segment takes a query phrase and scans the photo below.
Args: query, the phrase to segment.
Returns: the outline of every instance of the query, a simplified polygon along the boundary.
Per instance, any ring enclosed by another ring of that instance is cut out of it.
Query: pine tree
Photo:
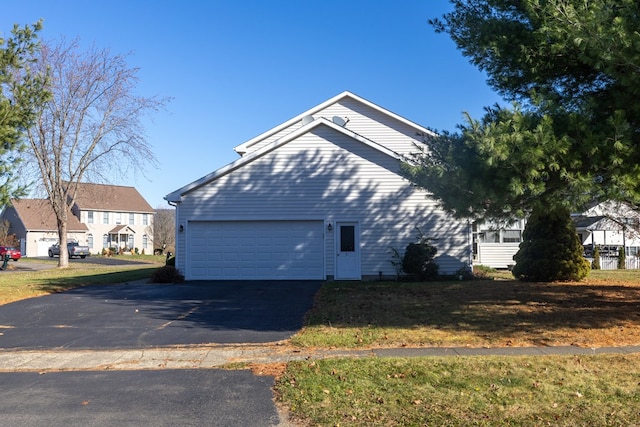
[[[600,270],[601,269],[600,256],[600,251],[598,246],[596,246],[594,250],[593,256],[594,258],[592,265],[592,269],[596,270]]]
[[[618,269],[626,269],[626,255],[625,248],[626,247],[622,246],[619,248],[618,263]]]

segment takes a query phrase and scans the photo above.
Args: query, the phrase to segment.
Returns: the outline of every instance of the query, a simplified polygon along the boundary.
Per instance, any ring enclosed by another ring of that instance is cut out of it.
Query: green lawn
[[[276,384],[277,400],[288,408],[291,416],[303,425],[334,426],[588,426],[631,426],[640,424],[640,355],[614,356],[563,357],[557,356],[533,357],[451,357],[443,358],[326,360],[291,362]]]
[[[0,305],[23,299],[30,298],[77,287],[95,284],[102,284],[119,283],[149,278],[156,269],[163,264],[158,262],[158,257],[147,256],[139,260],[144,260],[148,265],[135,264],[131,265],[107,266],[97,264],[85,263],[80,264],[71,262],[69,268],[61,269],[56,268],[57,259],[49,260],[43,260],[21,259],[18,263],[50,263],[53,268],[40,271],[20,271],[13,262],[9,262],[9,269],[5,271],[0,271]]]

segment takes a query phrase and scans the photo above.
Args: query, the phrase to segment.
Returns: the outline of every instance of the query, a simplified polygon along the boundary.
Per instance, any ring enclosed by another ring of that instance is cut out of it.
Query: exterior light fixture
[[[328,223],[327,229],[330,233],[331,231],[332,233],[333,229],[332,223]]]
[[[184,231],[184,227],[181,223],[181,225],[179,225],[179,232],[183,232]]]

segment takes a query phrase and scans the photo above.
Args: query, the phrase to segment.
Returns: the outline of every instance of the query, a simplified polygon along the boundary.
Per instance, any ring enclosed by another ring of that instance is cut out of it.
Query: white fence
[[[600,266],[602,270],[614,270],[618,269],[618,257],[600,256]],[[640,258],[636,256],[629,256],[625,258],[625,268],[631,270],[640,269]],[[586,258],[591,262],[593,261],[593,258]]]

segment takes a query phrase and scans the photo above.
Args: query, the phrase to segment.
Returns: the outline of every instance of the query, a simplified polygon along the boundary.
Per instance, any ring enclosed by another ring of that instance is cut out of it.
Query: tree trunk
[[[58,268],[65,268],[69,267],[69,256],[67,246],[67,221],[65,217],[64,220],[58,220],[58,224],[59,244],[60,242],[59,251],[59,257]]]

